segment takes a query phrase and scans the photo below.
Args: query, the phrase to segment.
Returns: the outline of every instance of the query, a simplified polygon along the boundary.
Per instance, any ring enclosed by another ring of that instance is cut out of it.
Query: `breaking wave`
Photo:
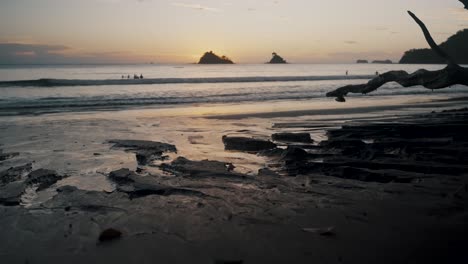
[[[140,79],[117,79],[97,80],[75,79],[42,79],[30,80],[4,81],[0,82],[0,87],[55,87],[78,86],[130,85],[172,84],[183,84],[222,83],[247,83],[270,82],[289,82],[312,81],[343,80],[348,80],[371,79],[373,75],[355,75],[351,76],[339,75],[333,76],[270,76],[248,77],[223,77],[201,78],[162,78]]]

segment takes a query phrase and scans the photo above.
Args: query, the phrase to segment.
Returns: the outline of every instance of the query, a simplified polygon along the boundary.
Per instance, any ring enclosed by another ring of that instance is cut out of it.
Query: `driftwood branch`
[[[348,85],[337,89],[331,92],[327,93],[326,97],[335,97],[337,102],[345,102],[345,96],[349,93],[357,93],[366,94],[374,91],[389,82],[396,82],[405,87],[409,87],[419,85],[429,89],[440,89],[459,84],[468,86],[468,69],[460,66],[444,51],[436,44],[424,23],[415,15],[412,12],[408,11],[409,15],[413,18],[420,27],[424,34],[425,38],[432,50],[447,61],[447,67],[441,70],[435,71],[430,71],[422,69],[410,74],[405,71],[391,71],[377,76],[365,84],[353,85]],[[468,0],[463,0],[465,4]]]
[[[408,13],[415,21],[420,27],[424,34],[426,40],[429,45],[433,51],[437,53],[438,55],[446,60],[448,64],[456,64],[456,62],[446,53],[436,44],[431,35],[429,31],[425,25],[415,14],[410,11],[408,11]]]

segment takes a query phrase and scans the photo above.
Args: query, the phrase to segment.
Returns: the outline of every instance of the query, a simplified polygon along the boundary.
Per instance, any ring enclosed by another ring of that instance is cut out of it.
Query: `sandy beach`
[[[468,106],[465,99],[449,100],[439,97],[432,99],[428,97],[418,104],[402,104],[400,99],[356,99],[347,105],[325,102],[319,106],[305,102],[227,106],[206,105],[160,109],[135,109],[119,111],[80,112],[27,116],[2,117],[0,128],[1,141],[0,230],[0,256],[5,263],[165,263],[460,263],[468,260],[463,248],[468,242],[466,234],[468,190],[466,150],[467,110],[452,111]]]
[[[90,1],[19,0],[0,2],[0,264],[108,264],[273,264],[401,264],[468,263],[468,0],[384,1],[213,1],[94,0]]]

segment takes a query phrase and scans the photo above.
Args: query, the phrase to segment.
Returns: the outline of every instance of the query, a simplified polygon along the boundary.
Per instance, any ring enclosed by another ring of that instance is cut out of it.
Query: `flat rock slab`
[[[109,140],[108,143],[114,144],[114,147],[123,148],[136,154],[136,158],[138,165],[147,165],[155,160],[163,160],[164,158],[163,154],[166,152],[177,152],[176,146],[166,143],[158,142],[154,141],[136,140]]]
[[[4,153],[0,152],[0,161],[2,161],[13,158],[20,155],[18,154],[20,153],[15,152],[11,153]]]
[[[15,181],[17,182],[12,182],[4,186],[0,187],[0,204],[7,206],[15,206],[20,205],[21,201],[21,197],[24,193],[27,187],[27,183],[26,185],[23,181]]]
[[[107,242],[118,239],[122,236],[122,232],[118,230],[113,228],[110,228],[103,231],[102,231],[98,239],[99,242]]]
[[[313,143],[313,141],[309,133],[276,133],[272,135],[272,140],[275,141],[287,142],[306,143]]]
[[[244,137],[233,137],[223,136],[222,139],[226,150],[236,151],[251,152],[257,152],[265,150],[273,149],[278,146],[272,142],[268,140],[264,140]]]
[[[111,180],[118,184],[125,184],[129,183],[134,182],[134,178],[139,175],[134,172],[128,169],[125,168],[110,172],[109,177]]]
[[[22,166],[14,167],[12,167],[6,170],[0,172],[0,185],[8,184],[8,183],[20,180],[23,176],[25,174],[31,171],[32,169],[32,165],[33,164],[29,163]]]
[[[262,168],[258,170],[258,176],[265,177],[280,177],[280,176],[277,172],[270,170],[272,169],[266,168]]]
[[[234,166],[230,163],[226,163],[218,161],[212,161],[208,160],[196,161],[189,160],[183,157],[179,157],[170,164],[164,164],[160,167],[166,171],[175,174],[176,176],[193,177],[223,177],[242,178],[246,178],[247,176],[238,173],[232,172]]]
[[[59,209],[61,208],[65,211],[78,211],[102,213],[117,212],[124,212],[123,208],[128,204],[128,200],[126,195],[118,192],[109,193],[100,191],[92,191],[82,190],[72,186],[62,186],[57,189],[58,194],[41,205],[45,208],[54,208]]]
[[[171,144],[153,141],[137,140],[109,140],[108,142],[115,145],[114,146],[114,147],[123,148],[134,150],[143,150],[143,149],[147,150],[151,149],[154,150],[158,150],[162,152],[176,152],[177,150],[175,146]]]
[[[332,139],[330,138],[329,140],[320,142],[320,146],[321,146],[325,148],[337,148],[342,149],[353,148],[357,148],[357,149],[366,147],[366,143],[361,140],[357,139]]]
[[[118,184],[117,191],[122,192],[128,194],[131,199],[143,197],[150,195],[157,195],[166,196],[179,194],[180,195],[206,196],[200,192],[187,189],[178,188],[158,183],[154,177],[150,176],[141,176],[132,171],[128,169],[124,168],[110,173],[109,178]]]
[[[309,154],[304,149],[297,147],[291,147],[287,146],[289,147],[285,150],[283,152],[280,157],[280,160],[284,161],[288,161],[292,160],[297,161],[302,161],[308,158]]]
[[[26,183],[29,185],[38,185],[37,191],[39,191],[47,188],[54,184],[58,181],[64,178],[63,176],[59,175],[54,171],[53,170],[41,169],[37,169],[39,170],[32,171],[27,177]]]

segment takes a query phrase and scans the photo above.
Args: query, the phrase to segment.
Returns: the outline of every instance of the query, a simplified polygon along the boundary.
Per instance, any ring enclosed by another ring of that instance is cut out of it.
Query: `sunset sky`
[[[462,10],[462,4],[454,0],[292,0],[92,0],[0,0],[0,64],[37,63],[146,63],[151,61],[155,63],[195,63],[204,51],[212,50],[220,55],[225,54],[238,63],[262,63],[270,58],[271,52],[276,51],[292,63],[348,63],[360,59],[390,59],[398,61],[404,51],[413,48],[421,48],[427,45],[418,27],[407,14],[405,10],[412,10],[425,22],[438,42],[442,42],[459,30],[468,27],[468,12]]]

